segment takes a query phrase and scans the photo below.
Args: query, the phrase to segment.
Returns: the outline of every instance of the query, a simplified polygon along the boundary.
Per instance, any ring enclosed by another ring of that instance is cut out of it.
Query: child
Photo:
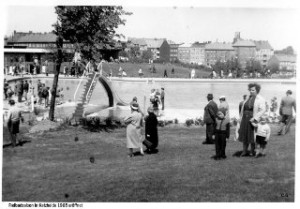
[[[225,159],[226,157],[225,150],[226,146],[226,142],[229,138],[230,134],[230,121],[228,117],[226,117],[226,109],[224,108],[220,108],[217,114],[216,121],[215,141],[216,156],[211,157],[216,160]]]
[[[256,147],[257,145],[256,154],[256,158],[258,157],[265,156],[265,149],[268,139],[269,141],[270,135],[270,128],[268,124],[266,124],[266,116],[262,116],[259,123],[252,122],[252,124],[255,128],[256,127],[255,133],[256,139]]]

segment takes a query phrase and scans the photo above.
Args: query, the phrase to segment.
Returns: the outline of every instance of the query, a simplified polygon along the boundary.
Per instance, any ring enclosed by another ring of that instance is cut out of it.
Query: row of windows
[[[51,48],[56,46],[56,44],[50,43],[18,43],[13,45],[18,46],[25,46],[31,48]],[[66,48],[73,48],[73,45],[71,44],[63,44],[63,47]]]

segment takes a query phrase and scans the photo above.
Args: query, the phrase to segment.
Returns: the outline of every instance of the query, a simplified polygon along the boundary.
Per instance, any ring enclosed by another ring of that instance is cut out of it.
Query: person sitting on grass
[[[229,138],[230,134],[230,121],[229,117],[226,117],[226,112],[228,111],[224,108],[220,108],[218,112],[217,113],[216,121],[215,138],[215,146],[216,156],[215,154],[212,158],[216,160],[225,159],[226,157],[225,151],[226,147],[226,142]]]
[[[159,151],[156,149],[158,145],[158,134],[157,127],[158,123],[156,115],[154,113],[153,107],[149,107],[147,111],[148,111],[148,115],[145,118],[145,139],[143,142],[143,143],[146,147],[147,148],[145,152],[149,154],[156,153]]]
[[[268,139],[269,141],[271,131],[270,127],[266,122],[266,120],[267,116],[262,116],[259,123],[252,122],[251,124],[255,127],[256,143],[256,158],[258,157],[265,156],[265,150]]]
[[[15,147],[16,145],[17,139],[17,135],[19,132],[20,121],[24,122],[24,118],[22,117],[21,110],[17,107],[15,106],[15,102],[12,98],[10,101],[9,99],[10,108],[8,112],[7,121],[7,125],[11,138],[12,146]],[[20,138],[18,141],[20,145],[22,145],[22,141]]]

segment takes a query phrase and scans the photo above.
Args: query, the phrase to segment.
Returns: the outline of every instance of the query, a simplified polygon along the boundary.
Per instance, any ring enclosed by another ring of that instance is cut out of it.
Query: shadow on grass
[[[241,156],[243,152],[244,151],[237,151],[231,156],[238,157],[249,157],[253,155],[250,155],[250,151],[247,152],[245,156]]]
[[[32,141],[30,140],[24,140],[20,141],[17,145],[16,143],[16,146],[22,146],[27,143],[30,143]],[[4,147],[2,148],[13,147],[12,144],[13,143],[9,143],[2,146]]]

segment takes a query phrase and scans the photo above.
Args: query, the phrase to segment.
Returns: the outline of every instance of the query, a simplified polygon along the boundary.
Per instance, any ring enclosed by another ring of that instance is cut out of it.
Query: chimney
[[[240,32],[235,32],[235,36],[233,40],[233,44],[239,40],[241,39],[240,36]]]

